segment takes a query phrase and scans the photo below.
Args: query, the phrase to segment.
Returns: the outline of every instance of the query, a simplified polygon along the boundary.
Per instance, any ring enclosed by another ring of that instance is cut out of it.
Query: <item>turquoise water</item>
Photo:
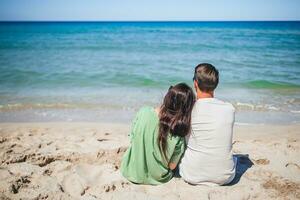
[[[208,62],[213,64],[221,71],[220,84],[216,92],[216,96],[232,103],[237,109],[237,120],[241,123],[288,123],[300,121],[300,22],[142,22],[88,22],[61,23],[53,22],[51,23],[0,23],[0,121],[100,121],[104,120],[113,121],[129,121],[136,110],[141,106],[146,104],[155,106],[159,104],[168,87],[179,82],[186,82],[192,86],[192,79],[194,67],[199,63]]]

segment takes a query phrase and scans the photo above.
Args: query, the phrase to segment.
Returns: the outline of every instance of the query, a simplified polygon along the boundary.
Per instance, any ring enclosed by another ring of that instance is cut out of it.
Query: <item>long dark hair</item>
[[[189,133],[191,126],[191,114],[193,106],[195,102],[195,96],[192,89],[188,85],[184,83],[180,83],[170,87],[167,93],[164,98],[163,102],[160,108],[159,117],[159,126],[158,143],[163,156],[166,159],[167,140],[168,134],[184,137]]]

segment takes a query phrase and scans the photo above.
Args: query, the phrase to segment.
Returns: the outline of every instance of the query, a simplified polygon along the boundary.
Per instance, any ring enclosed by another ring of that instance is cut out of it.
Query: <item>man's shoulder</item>
[[[223,107],[230,110],[235,111],[235,110],[234,106],[230,103],[219,99],[214,99],[217,101],[215,102],[219,102],[217,103],[223,106]]]
[[[208,100],[209,99],[202,101],[204,100],[197,101],[198,104],[201,104],[205,107],[209,105],[215,107],[219,108],[220,109],[225,109],[229,111],[235,112],[235,110],[234,106],[230,103],[216,98],[213,98]]]

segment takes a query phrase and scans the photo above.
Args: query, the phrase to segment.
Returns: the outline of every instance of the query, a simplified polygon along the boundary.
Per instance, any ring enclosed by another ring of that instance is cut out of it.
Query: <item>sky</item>
[[[206,21],[259,20],[300,20],[300,0],[0,0],[0,20],[3,21]]]

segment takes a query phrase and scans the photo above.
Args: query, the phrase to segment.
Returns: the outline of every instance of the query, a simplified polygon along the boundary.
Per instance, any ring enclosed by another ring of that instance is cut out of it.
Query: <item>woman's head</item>
[[[193,106],[195,102],[195,97],[193,91],[187,84],[183,83],[178,84],[170,87],[167,93],[164,98],[163,102],[160,109],[159,118],[159,134],[158,141],[161,151],[165,157],[165,153],[167,144],[166,143],[168,134],[184,137],[189,133],[191,125],[190,126],[191,120],[191,114]]]

